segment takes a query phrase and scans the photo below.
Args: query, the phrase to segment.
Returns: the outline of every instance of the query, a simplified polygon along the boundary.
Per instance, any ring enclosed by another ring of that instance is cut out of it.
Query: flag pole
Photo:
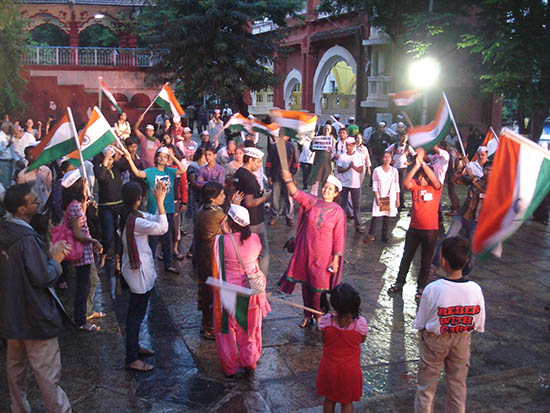
[[[98,107],[101,112],[102,106],[102,98],[101,83],[102,77],[98,77]]]
[[[315,314],[323,316],[324,315],[325,315],[323,312],[298,304],[284,300],[280,298],[272,296],[272,294],[267,292],[266,296],[268,300],[274,302],[287,305],[296,308],[308,311]]]
[[[444,91],[443,90],[442,94],[447,107],[456,132],[457,134],[463,156],[466,156],[466,154],[459,130],[456,123],[452,110],[449,103],[446,95]]]
[[[144,112],[143,111],[142,116],[146,116],[145,115],[150,109],[153,105],[155,103],[156,99],[159,95],[162,90],[162,87],[160,92],[159,90],[159,92],[151,102]],[[169,84],[169,82],[166,82],[163,86],[163,87]]]
[[[497,141],[498,142],[499,142],[499,138],[498,136],[492,127],[493,126],[490,126],[490,130]]]
[[[405,111],[400,111],[400,112],[410,127],[412,127],[414,126],[410,119],[408,115]]]
[[[75,140],[76,145],[79,155],[81,163],[83,177],[85,178],[87,195],[90,196],[92,192],[90,187],[89,189],[89,183],[86,170],[82,152],[78,135],[74,121],[73,115],[70,107],[67,107],[67,111],[71,127]]]

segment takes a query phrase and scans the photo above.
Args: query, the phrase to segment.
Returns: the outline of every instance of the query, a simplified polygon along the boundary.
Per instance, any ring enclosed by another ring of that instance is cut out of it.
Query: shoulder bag
[[[265,293],[266,281],[264,275],[258,270],[252,273],[248,273],[246,270],[242,259],[236,242],[234,237],[232,233],[228,233],[229,236],[232,242],[238,259],[242,269],[247,279],[248,288],[252,290],[254,295]]]
[[[78,260],[82,258],[84,254],[84,244],[81,242],[76,240],[73,233],[72,229],[68,228],[66,220],[67,214],[65,212],[63,220],[60,224],[56,226],[51,228],[51,238],[52,244],[62,240],[66,241],[71,247],[71,251],[65,258],[66,261],[74,261]]]

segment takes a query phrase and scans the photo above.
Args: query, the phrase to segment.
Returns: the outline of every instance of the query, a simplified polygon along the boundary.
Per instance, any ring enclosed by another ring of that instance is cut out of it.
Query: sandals
[[[78,327],[79,330],[89,332],[99,332],[101,329],[102,328],[94,324],[88,323],[87,323],[83,325]]]
[[[388,294],[394,294],[402,292],[403,286],[396,284],[395,284],[391,286],[387,291]]]
[[[300,328],[304,328],[309,324],[313,324],[313,318],[307,317],[303,319],[303,320],[299,325]]]
[[[174,267],[170,267],[165,269],[165,272],[171,272],[169,273],[179,274],[179,271]]]
[[[68,283],[64,281],[63,281],[59,283],[58,286],[59,289],[62,290],[68,289]]]
[[[144,362],[140,360],[137,360],[131,363],[127,364],[126,365],[126,369],[141,372],[148,372],[152,370],[153,370],[154,366]]]
[[[106,317],[106,314],[100,311],[95,311],[90,315],[85,318],[88,320],[89,320],[97,318],[102,318]]]
[[[204,339],[209,340],[215,340],[215,334],[211,331],[201,331],[201,335]]]
[[[174,252],[174,256],[178,261],[182,261],[184,259],[184,255],[178,252]]]
[[[146,348],[142,348],[140,347],[138,351],[138,353],[140,356],[149,357],[155,355],[155,352],[152,350]]]
[[[364,238],[364,243],[370,242],[375,240],[375,236],[370,234],[368,235]]]

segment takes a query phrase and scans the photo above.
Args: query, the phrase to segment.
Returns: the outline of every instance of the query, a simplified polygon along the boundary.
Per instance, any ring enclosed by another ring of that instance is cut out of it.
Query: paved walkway
[[[302,312],[287,306],[274,303],[263,327],[264,348],[257,371],[252,379],[224,379],[219,366],[214,342],[199,338],[199,313],[196,309],[196,289],[189,260],[179,263],[180,275],[164,274],[159,266],[159,278],[142,330],[142,343],[156,350],[154,372],[141,374],[124,370],[124,328],[128,298],[127,293],[113,301],[108,294],[109,282],[103,276],[97,293],[98,307],[109,315],[99,323],[103,331],[93,334],[71,330],[60,338],[63,365],[62,384],[76,412],[150,411],[155,412],[295,412],[321,412],[323,399],[315,393],[315,377],[322,350],[320,334],[314,330],[297,328]],[[487,306],[486,334],[474,334],[472,341],[472,356],[469,380],[468,411],[550,411],[549,313],[543,307],[550,303],[550,229],[529,221],[504,247],[503,258],[477,262],[472,276],[483,288]],[[417,333],[412,327],[416,309],[414,297],[417,266],[412,270],[402,296],[388,297],[386,290],[396,277],[409,220],[406,209],[394,225],[390,246],[379,242],[364,244],[349,223],[343,280],[355,286],[363,297],[362,313],[367,318],[371,330],[362,349],[361,363],[364,376],[364,394],[355,411],[411,412],[418,357]],[[281,249],[290,232],[283,219],[269,234],[272,254],[267,290],[278,291],[275,285],[288,263],[290,255]],[[0,411],[10,410],[4,361],[0,365]],[[28,395],[34,410],[44,411],[36,385],[31,378]],[[60,294],[71,311],[74,280],[70,280],[71,289]],[[363,219],[368,222],[371,196],[364,194]],[[441,383],[435,411],[442,411],[445,385]],[[182,239],[181,251],[187,251],[190,241],[189,235]],[[290,300],[301,303],[299,287]],[[5,361],[5,347],[0,347],[0,358]]]

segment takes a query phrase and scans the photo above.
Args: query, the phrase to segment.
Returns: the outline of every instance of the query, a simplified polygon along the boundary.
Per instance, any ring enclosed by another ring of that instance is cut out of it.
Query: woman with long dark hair
[[[271,309],[265,294],[266,279],[259,267],[258,259],[262,246],[258,235],[250,232],[250,217],[247,209],[239,205],[231,205],[228,214],[227,222],[229,233],[216,237],[214,249],[216,263],[221,263],[223,250],[223,265],[215,265],[221,269],[219,276],[222,281],[242,287],[249,286],[248,276],[257,279],[256,284],[263,286],[250,297],[242,297],[247,303],[247,312],[243,314],[237,311],[233,316],[222,309],[218,291],[214,295],[214,329],[218,353],[224,374],[229,377],[233,376],[241,366],[246,374],[251,374],[256,368],[257,362],[261,355],[262,341],[262,320]],[[222,322],[223,318],[227,318],[227,323]]]
[[[88,206],[88,200],[86,184],[80,174],[80,170],[76,169],[64,175],[61,185],[63,186],[62,203],[68,228],[72,230],[73,234],[75,240],[84,244],[83,253],[82,257],[72,262],[75,268],[76,278],[76,286],[74,306],[74,318],[76,326],[81,330],[92,332],[100,331],[100,327],[86,321],[86,303],[90,285],[90,274],[91,266],[94,260],[93,252],[101,253],[103,249],[102,244],[98,241],[90,236],[89,230],[86,217],[86,210]]]
[[[123,251],[121,272],[130,290],[130,297],[126,323],[126,369],[141,371],[150,371],[154,366],[139,360],[138,356],[150,356],[155,353],[151,350],[139,347],[139,334],[140,326],[144,318],[149,300],[157,275],[155,267],[153,254],[148,242],[148,235],[162,235],[168,231],[168,222],[164,206],[164,200],[168,189],[162,182],[158,182],[153,193],[158,205],[157,214],[153,215],[142,212],[138,210],[142,197],[142,187],[136,182],[128,182],[123,188],[122,192],[123,204],[120,220],[120,229],[122,236],[122,243]]]

